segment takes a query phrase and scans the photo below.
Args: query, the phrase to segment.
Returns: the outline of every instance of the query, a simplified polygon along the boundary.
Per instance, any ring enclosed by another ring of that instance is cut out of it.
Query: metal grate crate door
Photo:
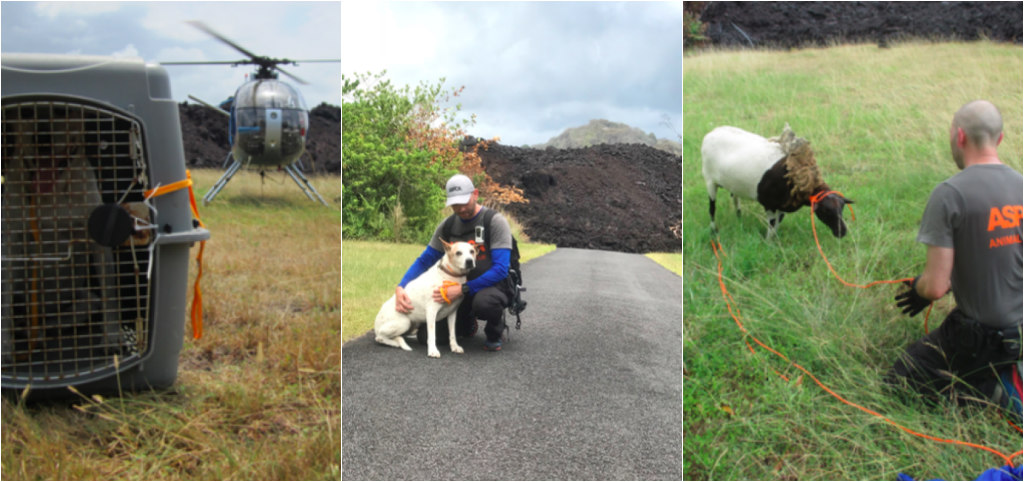
[[[30,384],[39,388],[63,386],[121,370],[144,357],[148,349],[150,326],[150,263],[154,236],[147,230],[136,230],[122,243],[106,247],[89,234],[90,216],[103,205],[116,205],[130,213],[135,225],[146,227],[153,217],[152,208],[144,202],[143,192],[148,189],[147,166],[141,123],[129,116],[77,100],[58,101],[50,99],[5,101],[2,112],[3,237],[2,290],[2,376],[5,383]]]

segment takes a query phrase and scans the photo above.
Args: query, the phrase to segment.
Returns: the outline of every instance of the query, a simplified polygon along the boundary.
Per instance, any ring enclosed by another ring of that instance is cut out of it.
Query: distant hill
[[[543,149],[548,147],[559,148],[578,148],[601,144],[641,144],[653,147],[681,157],[681,143],[665,139],[659,139],[652,133],[645,133],[641,130],[622,123],[617,123],[602,119],[596,119],[591,121],[586,125],[567,129],[557,136],[544,143],[531,146],[538,149]]]

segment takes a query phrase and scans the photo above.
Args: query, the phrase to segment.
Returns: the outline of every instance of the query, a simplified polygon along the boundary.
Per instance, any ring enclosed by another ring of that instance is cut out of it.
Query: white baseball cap
[[[475,189],[471,179],[463,174],[458,174],[451,177],[446,183],[447,199],[446,206],[450,206],[454,204],[465,204],[469,202]]]

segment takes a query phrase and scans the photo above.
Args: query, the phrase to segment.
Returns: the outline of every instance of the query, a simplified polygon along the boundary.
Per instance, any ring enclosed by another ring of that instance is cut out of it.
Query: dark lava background
[[[497,182],[523,189],[528,204],[513,203],[503,208],[523,224],[531,239],[564,247],[599,249],[633,253],[662,252],[678,252],[682,243],[673,233],[672,227],[680,223],[682,203],[681,157],[641,144],[606,144],[574,149],[544,149],[520,148],[495,144],[479,151],[485,171]]]
[[[204,106],[182,103],[179,108],[186,163],[188,167],[222,168],[229,149],[227,117]],[[305,174],[339,174],[341,167],[341,122],[340,107],[325,104],[321,104],[310,111],[310,126],[307,136],[306,153],[301,159]]]
[[[641,144],[602,145],[577,149],[535,149],[511,147],[497,144],[481,152],[485,169],[497,182],[523,188],[531,203],[509,205],[505,209],[524,225],[527,233],[532,239],[565,247],[590,248],[636,253],[680,250],[680,242],[669,229],[681,219],[681,158]],[[226,117],[203,106],[181,103],[179,107],[187,165],[191,167],[221,168],[228,150]],[[311,111],[307,148],[309,154],[303,157],[304,172],[316,174],[340,174],[340,107],[322,104]]]
[[[1022,2],[708,2],[699,20],[707,24],[706,35],[713,45],[725,46],[792,47],[815,45],[827,45],[833,42],[877,42],[881,44],[905,38],[920,38],[942,40],[975,40],[982,36],[995,41],[1022,42]]]

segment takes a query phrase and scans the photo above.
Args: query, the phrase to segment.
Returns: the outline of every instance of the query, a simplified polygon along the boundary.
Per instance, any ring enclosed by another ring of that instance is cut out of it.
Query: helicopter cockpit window
[[[273,108],[306,110],[305,103],[300,93],[287,84],[274,80],[257,80],[244,85],[238,89],[235,96],[236,108]]]
[[[236,91],[234,108],[235,122],[235,131],[233,152],[236,158],[258,165],[286,165],[295,161],[303,153],[306,134],[309,123],[308,116],[302,96],[287,84],[273,80],[257,80],[244,85]]]

